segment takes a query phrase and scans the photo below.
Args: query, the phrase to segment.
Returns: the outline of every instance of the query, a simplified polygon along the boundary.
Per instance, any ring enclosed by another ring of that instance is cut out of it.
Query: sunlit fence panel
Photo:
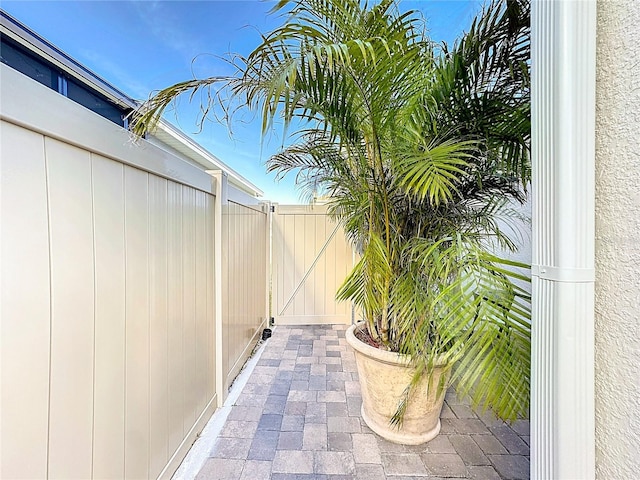
[[[230,198],[223,208],[223,256],[222,260],[223,338],[223,366],[225,378],[225,391],[237,375],[250,354],[268,320],[267,285],[269,222],[268,206],[252,203],[239,192],[232,191],[230,186]]]
[[[183,160],[145,142],[134,146],[127,132],[78,105],[2,65],[1,154],[0,168],[1,232],[2,449],[1,478],[153,478],[170,476],[217,405],[214,289],[215,193],[211,176]]]
[[[353,249],[340,225],[332,221],[327,214],[327,207],[322,205],[309,206],[295,205],[291,206],[277,205],[273,217],[273,295],[274,315],[277,323],[293,325],[341,323],[348,324],[352,321],[351,303],[347,302],[338,302],[335,298],[336,292],[354,265],[355,256]]]

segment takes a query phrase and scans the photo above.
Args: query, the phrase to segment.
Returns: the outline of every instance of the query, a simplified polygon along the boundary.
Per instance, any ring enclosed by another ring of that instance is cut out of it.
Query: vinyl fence
[[[223,227],[222,246],[222,295],[223,303],[222,326],[223,370],[225,374],[221,391],[226,392],[250,355],[259,335],[267,325],[268,299],[269,229],[269,206],[257,204],[256,200],[233,188],[226,188],[220,193],[223,198],[222,223]]]
[[[354,266],[355,254],[341,226],[333,222],[327,214],[327,207],[323,205],[306,206],[300,205],[276,205],[273,217],[273,293],[274,315],[278,324],[298,325],[321,324],[350,324],[352,320],[352,311],[350,302],[339,302],[335,299],[336,291]]]
[[[273,278],[272,313],[278,324],[351,323],[353,316],[350,304],[336,302],[334,293],[354,264],[355,256],[340,226],[330,222],[324,206],[269,206],[234,186],[224,171],[206,172],[174,151],[144,141],[134,145],[123,129],[4,65],[0,65],[0,349],[0,478],[86,479],[95,478],[153,479],[171,477],[212,412],[224,402],[229,387],[251,353],[269,315],[269,277]]]
[[[268,235],[267,210],[226,183],[224,175],[210,175],[190,163],[144,141],[134,146],[123,129],[3,65],[1,90],[0,239],[1,403],[0,478],[170,478],[205,422],[226,397],[226,386],[248,354],[267,315],[266,256]],[[230,253],[221,256],[222,241]]]

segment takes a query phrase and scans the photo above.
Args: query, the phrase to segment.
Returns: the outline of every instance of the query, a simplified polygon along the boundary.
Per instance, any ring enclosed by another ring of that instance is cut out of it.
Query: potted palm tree
[[[151,127],[176,95],[212,88],[208,107],[222,106],[224,113],[232,111],[231,102],[261,110],[265,133],[278,115],[294,133],[295,141],[268,161],[268,169],[282,175],[295,172],[299,185],[311,195],[328,197],[331,214],[342,223],[361,258],[336,295],[356,304],[364,320],[350,329],[346,337],[355,350],[363,393],[363,418],[374,431],[391,440],[403,443],[423,443],[439,433],[439,417],[446,388],[454,381],[459,393],[508,420],[527,414],[529,397],[530,341],[530,298],[521,285],[528,278],[517,269],[527,267],[495,256],[496,247],[512,250],[516,246],[502,226],[514,202],[522,201],[530,175],[529,163],[528,0],[497,0],[487,6],[468,31],[452,48],[435,45],[426,37],[419,12],[400,12],[394,0],[386,0],[370,5],[357,0],[282,0],[273,8],[286,11],[284,25],[270,33],[248,57],[235,57],[236,76],[189,80],[159,92],[136,112],[133,123],[138,134]]]

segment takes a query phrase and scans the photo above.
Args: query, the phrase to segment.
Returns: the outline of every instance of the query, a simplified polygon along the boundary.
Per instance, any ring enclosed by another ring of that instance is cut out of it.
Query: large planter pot
[[[354,350],[362,393],[362,401],[361,415],[365,422],[375,433],[392,442],[409,445],[417,445],[427,442],[437,436],[441,428],[440,419],[446,388],[438,387],[447,383],[450,369],[443,365],[436,365],[433,374],[422,379],[410,397],[401,427],[391,425],[391,419],[396,412],[405,390],[411,381],[415,370],[411,365],[407,356],[377,349],[362,342],[355,336],[355,332],[362,324],[350,326],[346,333],[346,340]]]

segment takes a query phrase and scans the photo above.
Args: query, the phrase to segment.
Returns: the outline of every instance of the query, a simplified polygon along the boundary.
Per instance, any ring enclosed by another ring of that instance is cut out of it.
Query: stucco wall
[[[640,468],[640,0],[600,0],[597,4],[596,181],[596,330],[595,346],[596,368],[596,465],[597,479],[636,479]]]

